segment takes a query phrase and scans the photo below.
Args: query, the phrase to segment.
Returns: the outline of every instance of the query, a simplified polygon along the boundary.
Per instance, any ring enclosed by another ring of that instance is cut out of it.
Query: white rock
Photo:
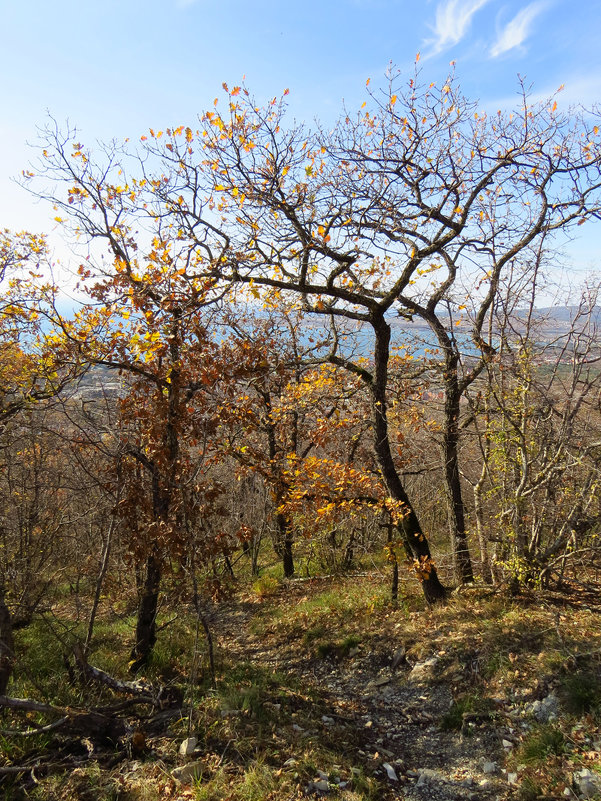
[[[326,715],[322,715],[322,722],[326,725],[331,725],[335,722],[333,718]]]
[[[496,762],[492,761],[485,761],[483,764],[483,772],[486,774],[493,774],[497,772],[498,766]]]
[[[554,694],[550,694],[541,701],[537,700],[525,706],[525,713],[534,716],[538,722],[545,723],[557,719],[560,710],[559,699]]]
[[[512,785],[514,785],[517,783],[518,775],[517,773],[513,772],[507,774],[507,782]]]
[[[441,774],[434,770],[426,768],[419,770],[419,778],[417,782],[416,786],[423,786],[429,783],[438,782],[443,780]]]
[[[182,767],[179,767],[172,771],[173,778],[179,781],[183,784],[191,784],[193,781],[202,777],[203,769],[203,763],[199,761],[191,762]]]
[[[179,748],[179,754],[183,756],[189,756],[194,753],[198,741],[196,737],[192,736],[184,740],[181,744]]]
[[[408,680],[420,682],[431,678],[435,668],[439,661],[439,657],[431,657],[431,658],[421,662],[416,663],[409,675]]]
[[[505,739],[503,739],[502,742],[503,748],[508,749],[508,750],[513,748],[514,746],[514,744],[512,742]]]
[[[582,769],[582,770],[575,772],[573,776],[575,784],[576,784],[580,795],[586,799],[595,797],[597,794],[601,792],[601,775],[592,772],[588,769]]]
[[[393,781],[398,782],[398,777],[393,767],[388,763],[384,762],[382,766],[385,770],[387,774],[389,780]]]
[[[321,779],[321,780],[311,783],[313,788],[320,791],[325,792],[329,791],[329,782],[326,780]]]

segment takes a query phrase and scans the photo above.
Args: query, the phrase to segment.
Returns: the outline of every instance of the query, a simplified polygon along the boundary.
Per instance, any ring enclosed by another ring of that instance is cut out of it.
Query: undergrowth
[[[418,591],[404,585],[400,603],[392,603],[381,574],[290,582],[269,574],[239,587],[237,596],[212,608],[216,649],[216,686],[211,679],[204,636],[194,652],[196,620],[186,605],[161,609],[157,647],[141,678],[180,686],[184,699],[180,713],[150,742],[132,770],[98,755],[75,770],[40,775],[35,785],[25,777],[6,777],[0,781],[0,796],[13,801],[53,798],[71,801],[158,801],[171,797],[203,801],[288,801],[303,797],[308,786],[325,773],[332,782],[330,795],[342,801],[383,801],[395,795],[369,758],[361,756],[364,732],[352,722],[355,709],[325,722],[333,699],[313,679],[311,666],[330,659],[331,670],[352,669],[353,660],[371,654],[385,667],[401,643],[406,650],[408,665],[436,654],[440,681],[448,682],[455,702],[436,723],[443,737],[456,737],[471,733],[465,722],[478,715],[491,726],[504,725],[497,712],[500,701],[524,709],[523,723],[516,724],[513,749],[507,752],[505,770],[517,772],[516,794],[524,801],[543,794],[561,796],[575,770],[596,764],[591,755],[601,740],[601,630],[598,612],[588,609],[568,609],[527,597],[511,599],[479,587],[456,595],[446,605],[427,609]],[[70,647],[85,635],[85,620],[74,620],[60,598],[51,612],[16,634],[17,665],[9,694],[77,708],[116,701],[110,690],[82,684],[65,670]],[[113,607],[98,618],[89,661],[118,678],[128,678],[127,661],[135,619],[126,611]],[[60,738],[48,732],[28,738],[3,735],[0,741],[1,765],[15,765],[57,749]],[[198,739],[199,782],[182,788],[170,773],[183,759],[176,754],[180,742],[190,734]],[[527,698],[543,698],[551,692],[558,697],[558,719],[541,724],[527,714]],[[48,722],[42,715],[4,713],[3,729],[22,729]],[[245,610],[243,616],[219,623],[223,609]],[[395,681],[404,681],[406,665],[397,672]],[[238,647],[234,654],[226,647],[233,637]]]

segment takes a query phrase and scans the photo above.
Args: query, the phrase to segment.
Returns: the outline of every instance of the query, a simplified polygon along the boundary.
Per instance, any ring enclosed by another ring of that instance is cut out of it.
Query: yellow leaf
[[[394,106],[397,100],[397,95],[392,95],[390,102],[391,106]]]

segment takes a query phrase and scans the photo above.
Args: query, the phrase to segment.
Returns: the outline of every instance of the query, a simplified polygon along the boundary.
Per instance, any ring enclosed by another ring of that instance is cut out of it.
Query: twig
[[[9,697],[4,695],[0,695],[0,707],[5,707],[30,711],[35,711],[49,714],[72,715],[74,711],[64,707],[56,707],[29,699],[22,699]]]
[[[0,734],[6,736],[18,736],[25,737],[34,736],[38,734],[45,733],[60,727],[69,720],[69,716],[64,716],[48,725],[37,728],[25,730],[1,729]]]

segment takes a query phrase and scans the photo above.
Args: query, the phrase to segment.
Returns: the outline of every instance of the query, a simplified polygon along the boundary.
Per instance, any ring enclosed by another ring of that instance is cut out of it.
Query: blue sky
[[[296,119],[332,121],[344,100],[351,109],[362,103],[366,78],[377,84],[391,62],[409,74],[417,52],[426,80],[443,81],[452,60],[465,94],[488,109],[510,105],[518,90],[518,74],[524,76],[537,95],[547,96],[564,84],[559,103],[580,103],[589,106],[601,100],[601,0],[587,0],[578,4],[564,0],[361,0],[305,0],[300,2],[217,0],[0,0],[3,46],[0,54],[3,112],[0,122],[0,227],[51,231],[53,212],[35,205],[27,194],[10,180],[33,158],[26,143],[36,140],[36,126],[44,124],[48,110],[60,123],[68,119],[80,129],[83,142],[140,136],[149,128],[194,124],[195,116],[221,94],[221,83],[238,84],[244,75],[249,89],[262,100],[290,88],[290,108]],[[592,266],[596,256],[590,236],[573,249],[583,266]]]

